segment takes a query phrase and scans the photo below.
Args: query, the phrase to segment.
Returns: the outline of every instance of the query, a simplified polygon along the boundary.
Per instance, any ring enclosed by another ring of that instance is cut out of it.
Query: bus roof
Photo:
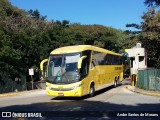
[[[79,52],[87,50],[92,50],[104,53],[112,54],[116,55],[121,56],[121,54],[110,51],[105,49],[93,46],[89,45],[74,45],[76,46],[71,46],[61,47],[54,50],[49,54],[61,54],[72,53]]]

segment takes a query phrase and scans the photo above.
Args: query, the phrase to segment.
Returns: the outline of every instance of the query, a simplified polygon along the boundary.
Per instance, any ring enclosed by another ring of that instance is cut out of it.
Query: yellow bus
[[[63,47],[53,50],[50,54],[49,59],[46,59],[42,61],[40,65],[42,71],[43,69],[43,64],[47,61],[48,61],[47,65],[46,82],[46,90],[48,95],[51,96],[57,96],[80,97],[86,95],[90,95],[90,97],[94,97],[95,91],[97,91],[111,85],[117,86],[119,82],[121,82],[123,78],[123,69],[122,58],[121,54],[120,54],[107,50],[97,47],[89,45],[77,45],[75,46],[69,46]]]

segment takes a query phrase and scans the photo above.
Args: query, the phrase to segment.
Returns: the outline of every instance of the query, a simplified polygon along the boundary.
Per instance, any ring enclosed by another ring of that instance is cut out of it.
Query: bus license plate
[[[64,96],[64,93],[58,93],[58,96]]]

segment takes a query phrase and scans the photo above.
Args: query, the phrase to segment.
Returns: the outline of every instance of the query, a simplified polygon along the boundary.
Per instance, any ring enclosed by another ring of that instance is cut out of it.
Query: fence
[[[160,69],[145,69],[143,70],[138,70],[138,80],[137,87],[140,88],[148,90],[151,90],[160,91]]]
[[[32,90],[32,83],[30,82],[26,82],[26,78],[25,75],[18,75],[13,78],[10,78],[8,74],[0,71],[0,94],[3,93],[15,92],[28,90]],[[37,82],[33,82],[33,89],[45,89],[46,85],[45,86],[45,81],[35,81]]]
[[[26,80],[25,76],[21,75],[15,76],[14,78],[10,78],[7,73],[1,72],[0,73],[0,93],[5,93],[14,92],[27,90],[26,81]]]
[[[38,82],[33,82],[33,89],[45,89],[46,87],[46,82],[44,81],[36,81]],[[32,90],[32,83],[31,82],[27,82],[27,90]]]

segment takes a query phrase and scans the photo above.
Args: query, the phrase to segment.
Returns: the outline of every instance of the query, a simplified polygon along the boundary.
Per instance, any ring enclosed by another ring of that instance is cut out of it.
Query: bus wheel
[[[89,96],[92,97],[93,97],[95,92],[94,85],[92,84],[91,83],[90,90]]]
[[[117,87],[117,79],[115,77],[114,83],[114,87]]]
[[[117,82],[117,86],[121,85],[120,84],[120,79],[118,75]]]

